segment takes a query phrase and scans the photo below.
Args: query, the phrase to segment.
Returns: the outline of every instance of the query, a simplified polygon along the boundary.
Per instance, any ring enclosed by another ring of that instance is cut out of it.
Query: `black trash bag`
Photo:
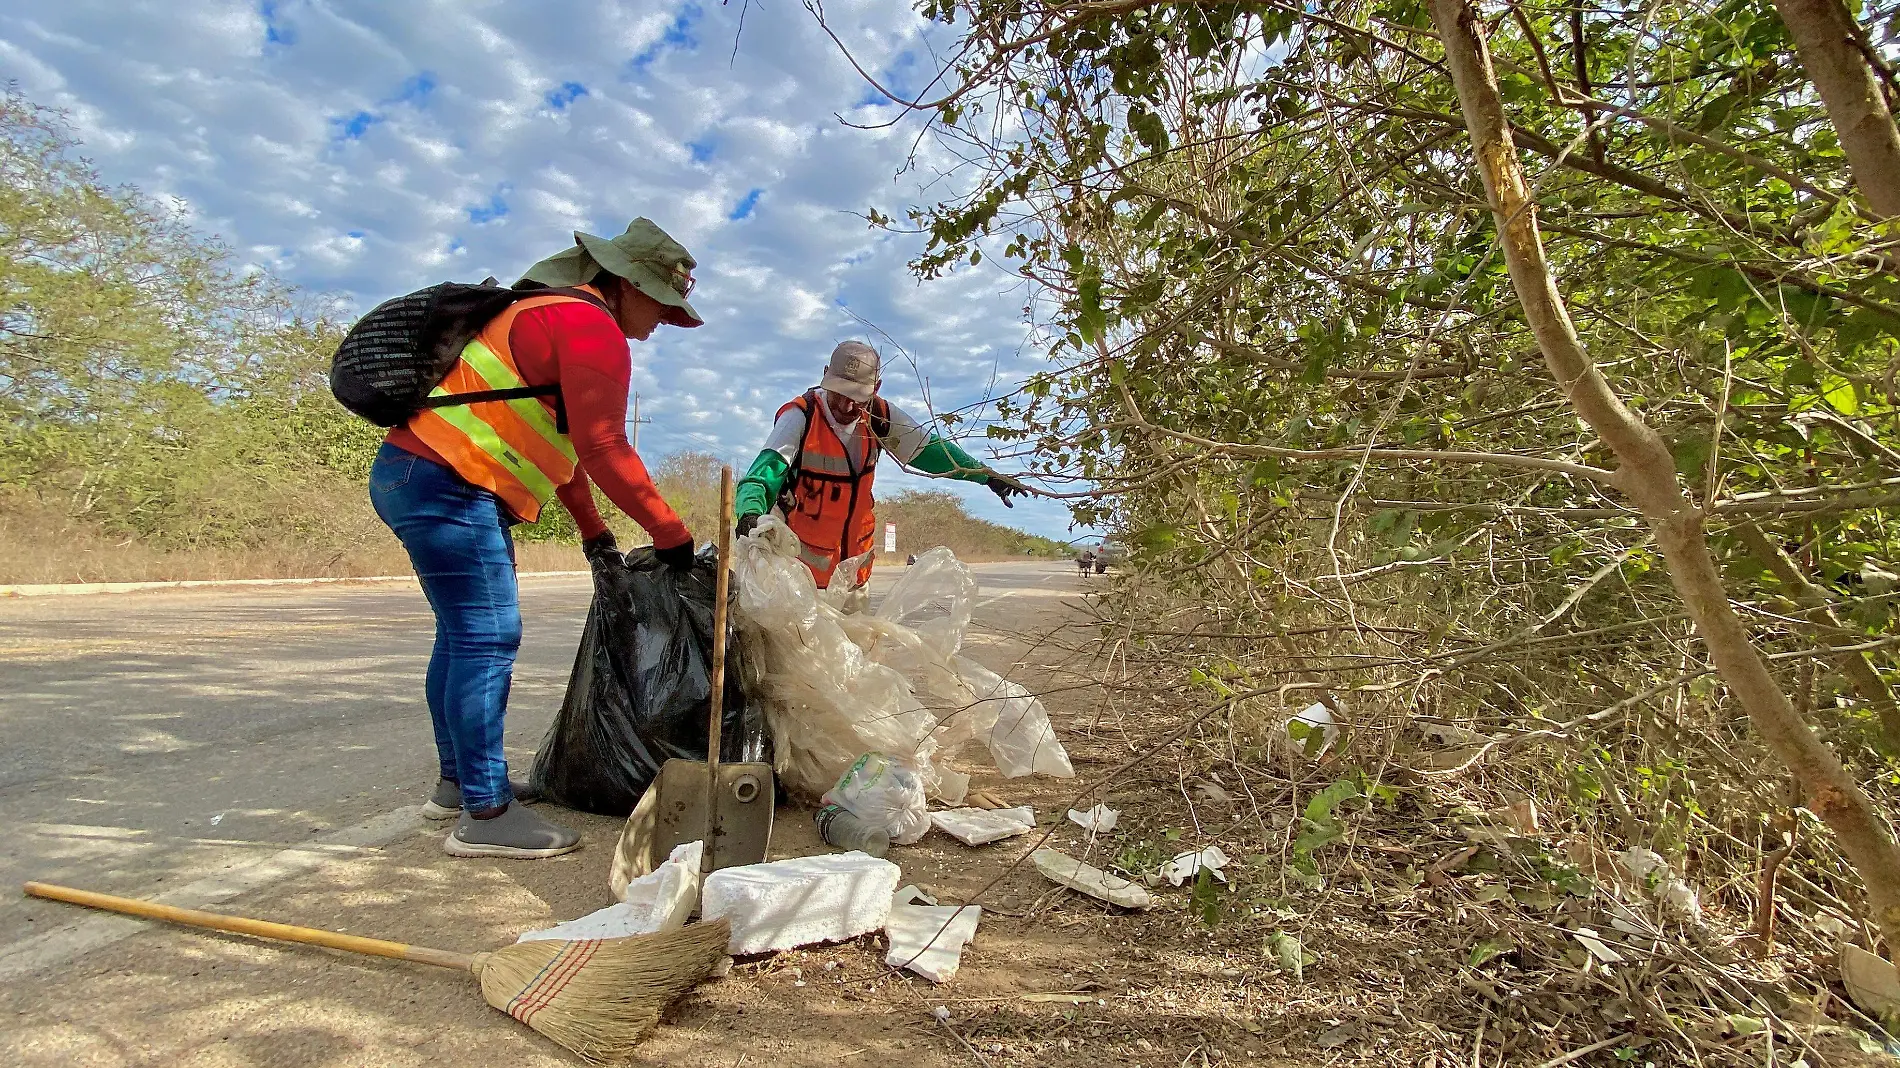
[[[594,565],[594,596],[562,708],[541,745],[532,770],[531,788],[542,797],[577,810],[622,817],[629,814],[667,758],[706,759],[717,554],[709,547],[700,553],[691,572],[674,571],[658,561],[649,546]],[[734,761],[771,760],[763,710],[750,705],[743,688],[744,673],[734,623],[729,614],[720,759]]]

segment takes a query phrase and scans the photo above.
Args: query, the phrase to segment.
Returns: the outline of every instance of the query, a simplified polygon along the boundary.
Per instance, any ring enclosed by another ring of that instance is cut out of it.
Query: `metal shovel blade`
[[[669,758],[630,816],[617,850],[614,875],[616,883],[645,875],[666,859],[675,846],[706,839],[702,871],[764,862],[767,855],[775,804],[775,778],[770,763],[721,763],[718,767],[719,788],[711,794],[716,800],[710,823],[707,818],[707,763]]]

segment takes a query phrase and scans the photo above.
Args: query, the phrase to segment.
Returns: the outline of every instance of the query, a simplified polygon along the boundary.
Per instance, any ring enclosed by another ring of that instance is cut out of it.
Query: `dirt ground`
[[[956,979],[942,986],[886,968],[879,936],[748,960],[683,999],[642,1049],[641,1063],[674,1065],[1085,1064],[1113,1055],[1133,1065],[1248,1062],[1266,1056],[1260,1019],[1277,1011],[1234,958],[1188,924],[1176,893],[1150,914],[1125,914],[1051,886],[1025,864],[984,893],[983,923]],[[348,1065],[562,1065],[579,1060],[484,1004],[473,982],[445,970],[155,925],[152,929],[0,990],[0,1062],[23,1065],[343,1066]],[[555,809],[551,814],[583,829],[587,847],[569,856],[535,863],[453,860],[439,850],[445,828],[432,825],[382,849],[364,850],[219,908],[226,911],[459,950],[477,950],[611,903],[606,876],[621,821]],[[1126,738],[1088,735],[1100,703],[1071,684],[1056,684],[1045,700],[1078,768],[1077,781],[976,779],[976,787],[1038,810],[1039,833],[973,849],[935,832],[915,846],[892,849],[904,876],[947,902],[965,902],[1029,852],[1075,796],[1076,784],[1126,758]],[[971,653],[1034,688],[1056,676],[1010,638],[979,634]],[[776,815],[775,857],[825,852],[805,808],[785,804]],[[1059,602],[1043,599],[1025,622],[1033,629],[1061,618]],[[1083,853],[1085,833],[1065,822],[1050,844]],[[1022,997],[1070,993],[1075,1004]],[[948,1026],[931,1015],[937,1005],[951,1011]],[[50,923],[67,907],[46,904]]]
[[[1037,833],[970,849],[937,832],[889,857],[944,904],[981,900],[982,924],[957,976],[943,986],[885,967],[881,935],[750,959],[680,1000],[642,1047],[635,1064],[700,1066],[1118,1066],[1678,1064],[1653,1038],[1687,1026],[1652,1004],[1643,973],[1562,965],[1581,900],[1538,900],[1468,848],[1454,821],[1412,805],[1357,828],[1354,849],[1331,868],[1323,892],[1289,882],[1286,867],[1270,862],[1315,784],[1275,783],[1271,797],[1234,780],[1191,731],[1096,795],[1122,811],[1122,827],[1093,846],[1062,816],[1083,789],[1183,725],[1182,708],[1128,706],[1066,671],[1047,633],[1080,617],[1070,602],[1046,596],[1011,614],[1015,634],[975,633],[966,652],[1042,693],[1079,776],[1074,780],[976,778],[975,787],[1037,810]],[[581,1062],[483,1003],[470,978],[421,966],[158,927],[0,989],[0,1063],[28,1066],[548,1066]],[[610,904],[606,877],[620,821],[555,810],[586,834],[582,852],[544,862],[454,861],[439,850],[445,827],[431,826],[381,849],[363,849],[221,910],[470,952]],[[1052,886],[1021,860],[1053,830],[1047,843],[1107,865],[1219,843],[1235,860],[1230,888],[1158,888],[1152,911],[1128,913]],[[1713,1063],[1794,1063],[1787,1049],[1721,1030],[1680,1034]],[[777,813],[774,856],[822,853],[808,809],[786,804]],[[1895,1063],[1817,1044],[1806,1052],[1809,1065]],[[1284,968],[1273,934],[1300,938],[1304,967]],[[1786,989],[1821,963],[1788,958]]]

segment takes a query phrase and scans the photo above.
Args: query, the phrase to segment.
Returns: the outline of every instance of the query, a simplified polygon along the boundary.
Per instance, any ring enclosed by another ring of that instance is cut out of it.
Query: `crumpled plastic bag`
[[[882,828],[895,844],[913,844],[924,836],[932,825],[923,784],[917,771],[882,753],[870,752],[857,759],[821,799],[825,804],[837,804],[861,820]]]
[[[797,540],[778,517],[769,515],[735,545],[736,612],[746,653],[748,697],[765,708],[781,784],[813,798],[831,788],[861,755],[875,751],[897,757],[916,769],[929,794],[951,805],[962,801],[969,777],[940,760],[967,742],[982,741],[996,767],[1008,778],[1034,774],[1073,777],[1073,769],[1040,701],[1019,685],[958,654],[979,592],[974,576],[947,548],[930,549],[894,584],[875,613],[844,613],[853,594],[842,588],[819,591],[808,569],[796,559]]]

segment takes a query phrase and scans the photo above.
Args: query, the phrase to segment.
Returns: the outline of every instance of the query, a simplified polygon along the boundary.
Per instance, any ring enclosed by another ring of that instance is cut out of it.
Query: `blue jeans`
[[[503,746],[503,723],[515,659],[522,637],[510,513],[494,494],[467,482],[449,468],[385,443],[377,454],[370,476],[370,498],[377,513],[404,545],[436,619],[435,642],[424,685],[443,777],[459,783],[464,809],[479,810],[506,805],[512,798]]]

